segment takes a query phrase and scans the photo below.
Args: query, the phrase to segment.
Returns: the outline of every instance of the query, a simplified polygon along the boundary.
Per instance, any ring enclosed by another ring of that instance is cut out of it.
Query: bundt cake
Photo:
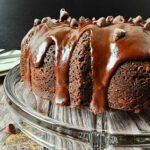
[[[97,20],[94,18],[90,19],[82,16],[77,20],[70,17],[68,12],[64,9],[60,9],[60,18],[57,20],[46,17],[41,20],[35,19],[33,28],[30,30],[24,38],[21,45],[21,61],[20,65],[21,73],[21,80],[38,96],[49,100],[58,105],[81,108],[82,107],[87,108],[95,114],[103,112],[110,109],[116,109],[139,112],[139,111],[150,107],[150,19],[144,20],[140,15],[135,18],[130,18],[127,22],[121,15],[114,18],[111,16],[105,17],[107,18],[102,17]]]

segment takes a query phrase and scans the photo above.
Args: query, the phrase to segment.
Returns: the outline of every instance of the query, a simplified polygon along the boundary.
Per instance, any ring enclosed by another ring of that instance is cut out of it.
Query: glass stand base
[[[17,66],[9,71],[5,79],[4,84],[4,89],[7,96],[8,108],[12,115],[13,119],[21,130],[23,132],[31,138],[45,147],[49,149],[54,149],[58,150],[62,149],[77,150],[89,150],[106,149],[104,150],[122,149],[126,148],[131,149],[135,147],[138,149],[139,147],[144,148],[150,148],[150,110],[145,110],[138,114],[135,114],[131,112],[118,111],[110,112],[106,112],[98,115],[94,115],[94,114],[85,109],[80,109],[65,107],[57,106],[52,104],[48,101],[38,97],[23,84],[20,80],[20,72],[19,66]]]

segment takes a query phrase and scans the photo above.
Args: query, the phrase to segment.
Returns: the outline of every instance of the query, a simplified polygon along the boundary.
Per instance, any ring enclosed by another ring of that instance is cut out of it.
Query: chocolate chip
[[[79,19],[80,24],[81,23],[85,22],[85,17],[83,16],[82,15]]]
[[[149,17],[146,21],[146,22],[150,22],[150,18]]]
[[[70,22],[72,18],[70,17],[68,17],[67,21]]]
[[[150,22],[146,22],[144,25],[144,29],[150,30]]]
[[[136,24],[138,24],[142,22],[143,20],[141,16],[137,16],[137,17],[133,19],[133,23]]]
[[[95,24],[97,24],[97,21],[95,17],[92,18],[92,23]]]
[[[70,26],[73,27],[77,27],[78,25],[78,21],[74,18],[73,17],[70,23]]]
[[[107,25],[110,25],[111,24],[113,20],[113,16],[107,16],[106,21]]]
[[[47,22],[47,18],[45,16],[41,21],[42,23],[46,23]]]
[[[45,17],[40,21],[43,23],[45,23],[52,18],[49,17]]]
[[[97,20],[93,20],[92,22],[93,24],[97,24]]]
[[[55,23],[50,20],[46,22],[46,24],[48,27],[52,27]]]
[[[106,26],[106,19],[103,17],[102,17],[97,20],[97,24],[99,27],[103,27]]]
[[[94,17],[93,16],[92,21],[95,21],[97,19]]]
[[[125,21],[124,17],[119,15],[120,16],[116,16],[113,21],[114,24],[119,23],[124,23]]]
[[[60,11],[60,21],[62,22],[68,19],[69,15],[69,14],[63,7]]]
[[[5,127],[4,131],[5,133],[10,134],[16,134],[16,129],[14,125],[13,124],[9,124]]]
[[[89,18],[85,18],[85,21],[88,22],[91,20]]]
[[[131,16],[128,20],[129,23],[132,23],[133,22],[133,18]]]
[[[60,22],[56,19],[51,19],[50,21],[55,24],[56,23]]]
[[[121,38],[125,37],[126,33],[127,32],[122,29],[118,28],[117,27],[114,31],[113,36],[113,42],[114,42],[120,39]]]
[[[38,18],[34,19],[34,26],[36,26],[40,24],[41,23],[40,19],[36,19]]]
[[[144,25],[144,29],[150,30],[150,19],[149,17],[146,21],[146,23]]]

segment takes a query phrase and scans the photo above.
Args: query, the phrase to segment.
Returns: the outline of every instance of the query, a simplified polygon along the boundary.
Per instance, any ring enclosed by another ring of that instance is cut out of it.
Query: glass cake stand
[[[111,111],[96,115],[92,113],[85,109],[80,109],[65,107],[57,106],[52,104],[48,101],[40,98],[27,88],[20,80],[20,70],[19,65],[9,71],[4,81],[4,89],[7,96],[8,110],[11,112],[12,118],[21,130],[23,132],[32,139],[49,149],[70,150],[93,150],[102,149],[111,150],[123,147],[129,149],[134,147],[139,148],[146,148],[150,147],[150,110],[145,110],[138,114],[135,114],[131,112],[117,111]]]

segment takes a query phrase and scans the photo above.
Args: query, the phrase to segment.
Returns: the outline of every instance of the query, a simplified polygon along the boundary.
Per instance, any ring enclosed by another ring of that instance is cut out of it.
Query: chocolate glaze
[[[68,89],[69,75],[69,64],[71,56],[75,46],[82,34],[88,30],[91,32],[90,42],[91,48],[91,56],[93,87],[93,93],[91,102],[90,107],[91,111],[95,113],[103,112],[107,110],[107,99],[106,101],[107,94],[107,90],[109,83],[111,77],[116,70],[120,65],[126,61],[133,60],[138,60],[150,58],[150,31],[146,30],[141,26],[135,25],[132,23],[123,23],[112,24],[101,28],[95,24],[94,25],[90,19],[90,21],[84,22],[77,27],[70,27],[70,22],[61,22],[48,26],[45,22],[33,28],[34,34],[29,43],[27,47],[25,41],[25,40],[29,38],[29,34],[26,35],[22,43],[22,50],[24,50],[26,54],[25,56],[27,61],[26,73],[24,81],[30,83],[30,64],[34,67],[39,67],[42,65],[45,54],[52,41],[54,41],[56,46],[55,55],[55,68],[56,84],[55,103],[61,105],[69,105],[69,93]],[[116,28],[123,29],[127,34],[116,41],[113,40],[113,35]]]

